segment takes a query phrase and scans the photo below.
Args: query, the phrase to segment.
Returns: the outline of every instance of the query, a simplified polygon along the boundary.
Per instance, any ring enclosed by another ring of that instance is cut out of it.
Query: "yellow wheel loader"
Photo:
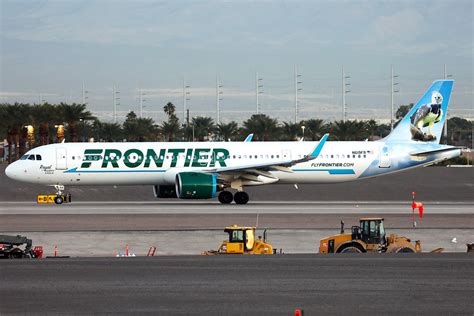
[[[321,239],[319,253],[363,253],[368,252],[391,253],[410,253],[421,252],[421,246],[420,241],[416,241],[414,245],[409,238],[394,234],[390,234],[387,238],[385,234],[384,223],[384,218],[360,218],[360,226],[352,226],[351,233],[344,233],[344,222],[341,220],[341,233]]]
[[[263,240],[261,237],[255,238],[256,227],[245,227],[234,225],[226,227],[224,231],[228,234],[228,240],[223,241],[218,250],[213,250],[204,252],[203,255],[239,254],[274,254],[273,248],[266,240],[266,229],[263,233]]]

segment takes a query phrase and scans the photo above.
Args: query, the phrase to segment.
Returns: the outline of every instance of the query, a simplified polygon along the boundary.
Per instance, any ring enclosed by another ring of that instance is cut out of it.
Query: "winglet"
[[[329,135],[327,132],[321,139],[318,144],[313,151],[309,157],[314,159],[314,158],[318,157],[321,152],[324,145],[326,141],[329,136]]]
[[[251,142],[252,139],[254,134],[253,133],[249,134],[245,139],[244,142]]]

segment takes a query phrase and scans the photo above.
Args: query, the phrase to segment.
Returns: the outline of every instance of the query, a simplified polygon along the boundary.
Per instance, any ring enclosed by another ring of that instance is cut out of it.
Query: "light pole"
[[[223,92],[219,89],[223,88],[223,86],[219,84],[219,78],[220,77],[216,76],[216,124],[220,124],[220,102],[222,99]]]
[[[186,82],[184,76],[183,79],[183,97],[182,95],[183,101],[183,122],[185,121],[186,117],[187,102],[185,102],[191,99],[187,97],[191,94],[186,90],[190,88],[190,86],[185,84],[187,83]]]
[[[146,95],[140,87],[138,90],[139,96],[139,100],[140,114],[140,118],[144,117],[143,116],[143,107],[146,107],[143,104],[144,100],[145,101],[147,100],[142,97]]]
[[[299,73],[298,75],[297,66],[295,63],[294,68],[294,72],[295,90],[295,125],[298,121],[298,91],[299,91],[303,90],[298,86],[303,83],[298,79],[302,76]]]
[[[113,84],[113,119],[114,123],[117,123],[117,105],[120,105],[120,103],[117,103],[117,100],[119,100],[118,94],[121,92],[117,91],[116,86],[117,85]]]
[[[394,89],[397,84],[398,86],[398,82],[394,82],[394,79],[399,77],[397,76],[399,75],[394,75],[393,66],[392,64],[391,67],[391,117],[390,119],[391,131],[393,131],[394,125],[394,93],[398,93],[400,91]]]
[[[350,76],[346,76],[345,74],[344,67],[342,67],[342,104],[343,118],[343,122],[347,121],[346,120],[347,115],[346,102],[346,93],[348,93],[351,91],[346,89],[349,85],[350,87],[350,83],[346,83],[346,79],[350,79]]]
[[[305,126],[303,125],[301,126],[302,132],[302,136],[303,134],[302,140],[304,140],[305,134]]]
[[[260,110],[259,95],[263,93],[264,92],[259,89],[263,87],[263,85],[261,84],[263,80],[262,78],[259,78],[259,75],[257,71],[256,73],[256,82],[255,80],[256,86],[256,114],[260,114]]]

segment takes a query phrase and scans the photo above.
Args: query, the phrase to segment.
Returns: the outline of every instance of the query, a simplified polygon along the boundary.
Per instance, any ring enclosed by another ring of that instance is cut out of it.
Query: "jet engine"
[[[176,174],[176,192],[178,197],[182,199],[207,199],[216,197],[216,192],[221,190],[223,188],[217,182],[217,176],[214,174],[210,174],[198,172],[184,172]]]

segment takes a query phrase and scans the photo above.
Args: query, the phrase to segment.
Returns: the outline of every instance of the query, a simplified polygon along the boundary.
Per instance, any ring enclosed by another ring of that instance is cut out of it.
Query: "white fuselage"
[[[171,185],[175,183],[177,173],[188,171],[213,172],[217,169],[225,167],[234,167],[242,169],[257,164],[278,164],[282,162],[301,159],[310,153],[319,142],[175,142],[171,143],[159,142],[145,142],[141,143],[66,143],[46,145],[30,150],[24,157],[41,155],[41,160],[24,159],[15,162],[6,169],[7,175],[15,180],[50,185],[60,184],[65,186],[74,185]],[[247,180],[244,185],[258,185],[270,183],[329,183],[349,181],[396,171],[425,164],[459,155],[459,153],[442,154],[422,160],[410,160],[409,152],[414,148],[405,145],[387,147],[384,141],[368,142],[331,142],[327,141],[316,159],[293,165],[284,171],[268,171],[273,178],[261,177],[256,181]],[[232,172],[226,172],[225,177],[232,177]]]

